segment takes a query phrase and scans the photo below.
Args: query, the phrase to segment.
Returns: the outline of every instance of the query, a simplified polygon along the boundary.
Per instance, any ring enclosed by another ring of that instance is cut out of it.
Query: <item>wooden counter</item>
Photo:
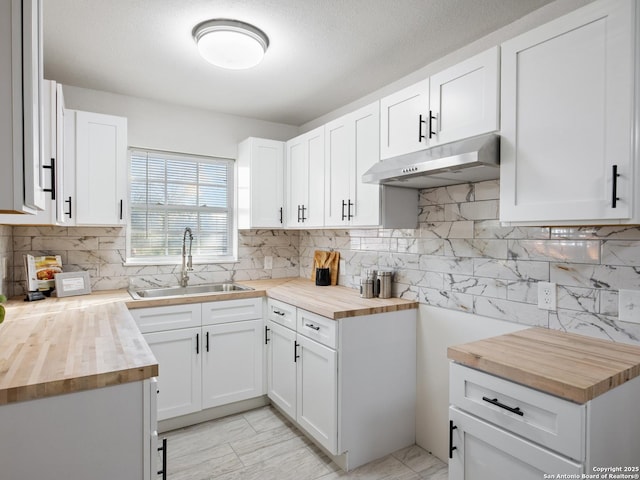
[[[127,291],[98,291],[89,295],[61,298],[54,297],[34,302],[25,302],[21,299],[12,299],[6,305],[7,311],[4,324],[0,324],[0,405],[8,403],[79,391],[149,378],[158,374],[157,362],[127,309],[270,296],[333,319],[413,308],[417,308],[418,303],[397,299],[361,299],[356,290],[343,287],[318,287],[309,280],[286,278],[238,282],[255,290],[176,297],[133,300]]]
[[[448,348],[448,357],[457,362],[560,397],[578,403],[584,403],[640,375],[640,347],[607,341],[579,335],[541,328],[532,328],[517,332]]]

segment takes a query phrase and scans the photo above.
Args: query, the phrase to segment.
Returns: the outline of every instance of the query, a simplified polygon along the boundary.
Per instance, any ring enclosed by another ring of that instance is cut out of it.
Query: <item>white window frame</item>
[[[228,161],[230,165],[227,186],[227,195],[229,222],[229,233],[230,255],[201,255],[193,254],[193,264],[210,264],[233,263],[238,262],[237,252],[238,248],[237,207],[236,181],[237,169],[235,159],[197,155],[138,147],[129,147],[128,152],[128,174],[127,193],[129,213],[127,217],[126,236],[126,256],[125,265],[179,265],[182,260],[181,255],[176,255],[137,257],[132,256],[131,249],[131,211],[133,207],[130,196],[131,182],[131,154],[136,151],[162,154],[168,156],[174,156],[178,159],[191,159],[195,162],[212,163],[219,161]],[[198,234],[192,225],[184,225],[191,227],[194,231],[194,237]],[[192,211],[188,207],[184,207],[184,211]]]

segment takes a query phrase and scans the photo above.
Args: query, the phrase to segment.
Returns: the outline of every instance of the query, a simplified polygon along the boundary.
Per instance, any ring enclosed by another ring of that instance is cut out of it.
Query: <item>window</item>
[[[233,160],[154,151],[133,149],[130,153],[130,210],[127,240],[128,263],[175,263],[181,258],[184,229],[190,227],[194,235],[192,253],[195,261],[233,261],[235,250],[235,234],[233,214]]]

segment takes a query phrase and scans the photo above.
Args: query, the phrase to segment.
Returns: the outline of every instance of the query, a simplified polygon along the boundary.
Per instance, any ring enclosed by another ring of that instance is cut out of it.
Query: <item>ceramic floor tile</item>
[[[168,437],[168,480],[332,480],[336,479],[371,480],[447,480],[447,465],[417,446],[408,447],[385,457],[362,466],[350,472],[344,472],[273,407],[265,407],[244,413],[161,434],[160,438]]]

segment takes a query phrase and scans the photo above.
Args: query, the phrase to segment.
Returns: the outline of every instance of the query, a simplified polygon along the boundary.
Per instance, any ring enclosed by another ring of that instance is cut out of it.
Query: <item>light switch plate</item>
[[[619,320],[621,321],[635,323],[640,323],[640,290],[626,290],[620,289],[618,297],[619,299]]]
[[[273,268],[273,257],[271,256],[265,256],[264,259],[264,268],[265,270],[269,270]]]

